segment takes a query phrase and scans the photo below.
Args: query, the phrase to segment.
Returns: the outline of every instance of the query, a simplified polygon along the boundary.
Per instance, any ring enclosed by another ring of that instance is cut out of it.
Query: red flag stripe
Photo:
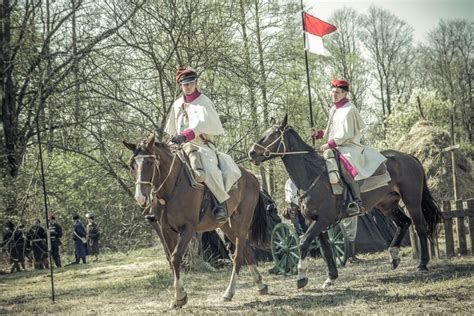
[[[337,30],[338,29],[334,26],[311,15],[305,12],[304,13],[304,17],[305,31],[320,37],[331,33]]]

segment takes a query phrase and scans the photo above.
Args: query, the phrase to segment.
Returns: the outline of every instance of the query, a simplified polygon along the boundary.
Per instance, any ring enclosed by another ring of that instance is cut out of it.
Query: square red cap
[[[332,85],[332,86],[337,87],[349,87],[349,85],[350,85],[348,81],[335,79],[331,81]]]

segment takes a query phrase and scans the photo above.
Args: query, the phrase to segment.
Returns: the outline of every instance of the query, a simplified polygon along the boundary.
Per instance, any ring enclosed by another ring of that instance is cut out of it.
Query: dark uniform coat
[[[32,250],[35,263],[35,268],[37,269],[48,268],[48,262],[47,239],[47,234],[44,228],[38,225],[37,226],[33,225],[27,232],[27,237],[28,241],[31,245]]]
[[[10,263],[19,262],[24,262],[24,253],[25,239],[22,232],[17,229],[13,231],[9,230],[4,233],[3,238],[1,245],[4,247],[7,252]]]
[[[50,229],[49,227],[51,242],[51,246],[52,256],[54,260],[57,267],[60,267],[61,265],[60,255],[59,250],[59,246],[62,244],[60,238],[61,238],[63,234],[61,226],[57,223],[55,222],[51,224],[50,225]]]
[[[74,225],[73,239],[74,241],[76,258],[80,258],[88,256],[90,254],[89,251],[86,240],[86,231],[84,227],[80,221],[76,221]]]
[[[90,249],[90,251],[91,255],[95,255],[99,254],[99,242],[100,234],[98,226],[95,222],[94,222],[87,224],[87,242]]]
[[[30,243],[32,248],[35,261],[40,261],[47,257],[47,236],[46,232],[44,228],[38,225],[39,226],[33,226],[28,230],[27,234],[27,238]]]

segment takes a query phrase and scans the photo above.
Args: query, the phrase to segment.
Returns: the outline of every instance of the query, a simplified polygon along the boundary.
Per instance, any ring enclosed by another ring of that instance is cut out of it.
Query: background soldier
[[[353,217],[345,218],[341,220],[341,224],[345,230],[347,239],[349,244],[349,248],[347,253],[348,261],[348,262],[353,263],[361,263],[362,261],[360,258],[356,257],[356,245],[355,241],[356,239],[358,218],[359,217],[355,216]]]
[[[25,240],[22,233],[20,229],[15,229],[14,223],[10,221],[6,221],[5,227],[2,241],[0,246],[4,247],[7,253],[10,264],[11,262],[11,267],[10,272],[12,273],[16,270],[20,273],[20,263],[25,271],[24,254],[24,248]]]
[[[47,234],[44,228],[40,225],[40,221],[37,217],[36,219],[34,219],[32,227],[28,230],[27,235],[28,242],[30,243],[33,252],[34,262],[34,266],[36,270],[44,269],[48,269],[49,267],[47,249]]]
[[[61,267],[61,261],[60,257],[59,246],[63,243],[61,243],[60,239],[63,235],[61,226],[55,221],[55,217],[54,215],[50,215],[49,219],[51,220],[49,222],[50,224],[49,228],[51,240],[51,246],[52,256],[54,260],[56,267]]]
[[[87,243],[89,247],[90,253],[90,254],[95,256],[95,257],[94,261],[98,261],[99,249],[99,242],[100,234],[98,226],[94,220],[94,217],[88,213],[87,212],[86,217],[86,218],[88,222],[86,229],[87,235]]]
[[[299,205],[297,194],[298,189],[290,178],[285,182],[285,200],[288,204],[288,208],[286,210],[283,215],[286,218],[291,220],[297,234],[301,235],[305,233],[307,229],[306,221],[301,212]]]
[[[74,241],[75,249],[75,261],[69,264],[79,264],[81,259],[85,265],[86,263],[86,256],[89,255],[89,250],[87,245],[86,232],[85,228],[80,221],[79,215],[75,214],[73,217],[74,224],[72,237]]]

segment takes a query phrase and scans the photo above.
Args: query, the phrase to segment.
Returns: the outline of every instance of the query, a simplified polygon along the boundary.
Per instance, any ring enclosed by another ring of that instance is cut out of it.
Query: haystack
[[[437,202],[441,205],[442,201],[454,199],[451,156],[450,152],[443,152],[443,149],[451,145],[450,135],[447,131],[440,128],[431,122],[423,120],[413,125],[409,133],[402,137],[395,146],[395,149],[412,155],[418,158],[423,164],[428,180],[428,186]],[[459,149],[454,150],[456,170],[458,199],[463,199],[474,198],[474,182],[471,169],[471,163],[465,154]]]

